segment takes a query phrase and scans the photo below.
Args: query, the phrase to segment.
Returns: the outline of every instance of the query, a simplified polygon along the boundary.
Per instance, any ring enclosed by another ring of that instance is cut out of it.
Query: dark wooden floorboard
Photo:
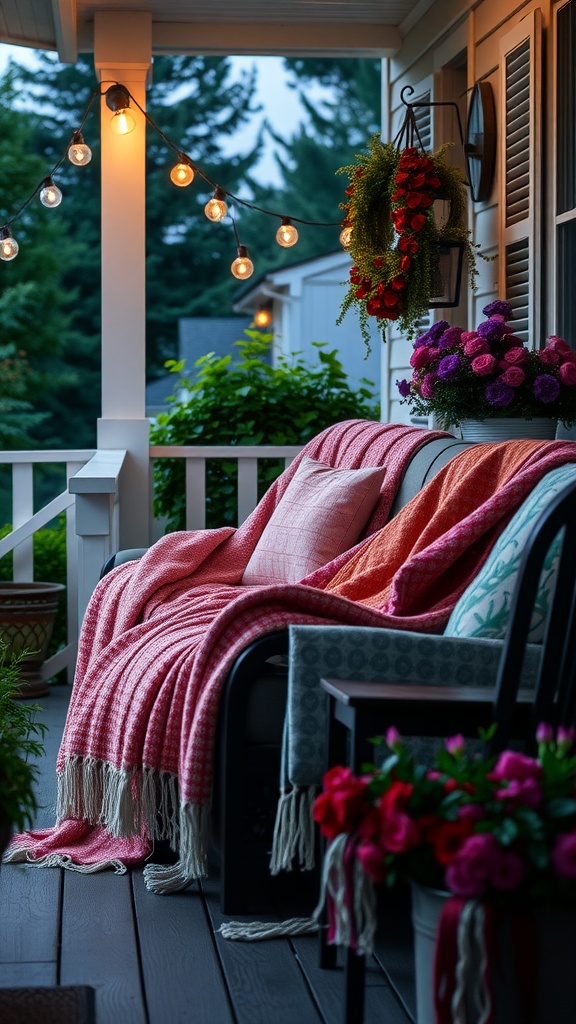
[[[277,939],[251,943],[224,940],[217,930],[226,918],[221,914],[217,871],[199,886],[171,896],[155,896],[146,891],[140,868],[119,877],[110,872],[90,874],[9,864],[0,867],[0,987],[90,984],[96,991],[96,1024],[341,1024],[344,1001],[344,970],[319,970],[316,938]],[[407,921],[402,917],[402,928],[392,927],[389,938],[379,936],[376,952],[367,969],[365,1024],[413,1024],[413,1017],[402,1009],[403,999],[408,1010],[414,1006],[410,956],[406,952]],[[71,689],[59,685],[41,700],[41,719],[49,725],[38,787],[40,806],[36,827],[50,827],[55,821],[56,761]],[[270,920],[311,912],[308,903],[298,909],[293,899]]]
[[[149,1019],[150,1024],[189,1024],[192,1020],[204,1024],[235,1024],[212,933],[207,917],[204,901],[197,886],[171,896],[156,896],[146,891],[142,871],[132,871],[135,909],[142,957],[144,982],[147,994]],[[189,1001],[183,1002],[182,992],[190,991]]]

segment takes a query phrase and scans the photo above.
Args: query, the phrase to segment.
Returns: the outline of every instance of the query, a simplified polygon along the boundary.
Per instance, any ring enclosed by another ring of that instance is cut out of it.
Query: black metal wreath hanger
[[[413,103],[405,98],[405,94],[411,95],[415,92],[414,87],[408,84],[401,89],[400,98],[406,107],[405,117],[393,144],[399,150],[409,147],[415,147],[426,152],[418,129],[414,110],[418,107],[450,106],[454,108],[456,115],[461,145],[464,149],[464,134],[458,105],[453,101],[420,101]]]

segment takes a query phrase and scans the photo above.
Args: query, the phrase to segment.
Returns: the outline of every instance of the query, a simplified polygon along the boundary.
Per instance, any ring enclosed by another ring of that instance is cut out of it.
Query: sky
[[[285,138],[291,137],[306,117],[295,90],[288,87],[282,61],[280,57],[232,57],[233,69],[239,72],[255,64],[258,69],[258,87],[257,100],[264,108],[251,125],[245,128],[229,143],[228,154],[235,150],[248,151],[255,140],[260,123],[266,116],[275,129]],[[279,185],[280,181],[274,158],[274,149],[268,138],[264,154],[253,172],[256,178],[263,184]],[[23,47],[0,44],[0,74],[4,71],[10,56],[20,63],[33,63],[33,52]],[[316,91],[308,92],[309,99],[319,99],[326,93],[319,86]]]

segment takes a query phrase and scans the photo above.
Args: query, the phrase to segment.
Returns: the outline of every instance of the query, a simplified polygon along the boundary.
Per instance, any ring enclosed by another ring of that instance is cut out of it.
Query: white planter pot
[[[554,440],[556,435],[557,423],[556,419],[544,418],[527,419],[508,417],[502,417],[483,420],[462,420],[460,426],[463,441],[484,442],[494,442],[517,439]]]
[[[576,908],[543,907],[535,910],[527,917],[514,917],[513,912],[504,912],[495,931],[494,947],[490,957],[490,979],[494,1002],[494,1024],[547,1024],[576,1021],[576,988],[573,977],[576,960]],[[447,894],[415,885],[412,889],[412,918],[414,931],[417,1017],[418,1024],[436,1024],[434,1001],[434,963],[437,925]],[[478,1024],[473,992],[481,975],[479,951],[469,947],[464,974],[466,981],[465,1014],[440,1023]]]

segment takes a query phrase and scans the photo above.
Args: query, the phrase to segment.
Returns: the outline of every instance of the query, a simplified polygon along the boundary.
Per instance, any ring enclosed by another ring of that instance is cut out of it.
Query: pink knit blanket
[[[99,583],[88,606],[81,632],[76,678],[58,761],[58,820],[54,829],[15,836],[6,858],[92,871],[112,866],[118,871],[149,856],[153,839],[167,838],[180,857],[176,866],[147,865],[147,886],[155,892],[173,891],[205,873],[216,724],[222,686],[236,657],[254,638],[296,622],[381,626],[440,633],[455,601],[444,600],[438,612],[405,615],[400,604],[391,614],[324,589],[342,566],[342,557],[301,584],[240,588],[243,571],[268,519],[304,454],[329,464],[351,468],[385,463],[387,470],[380,498],[368,527],[376,537],[387,518],[406,462],[432,434],[415,428],[351,421],[329,429],[312,441],[272,487],[242,528],[170,534],[155,544],[139,561],[121,565]],[[523,451],[512,481],[474,512],[472,531],[468,518],[451,526],[443,558],[441,538],[435,538],[430,565],[422,551],[417,553],[419,568],[412,582],[412,599],[419,579],[429,589],[431,572],[443,575],[463,552],[454,535],[477,544],[479,565],[487,553],[479,542],[484,532],[495,540],[494,524],[505,521],[544,472],[563,462],[576,461],[576,447],[570,442],[531,443]],[[353,557],[369,540],[356,546]]]

